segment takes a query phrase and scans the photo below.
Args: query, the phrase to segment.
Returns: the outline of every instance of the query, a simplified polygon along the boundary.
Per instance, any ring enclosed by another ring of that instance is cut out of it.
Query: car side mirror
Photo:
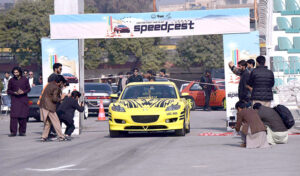
[[[109,96],[113,99],[118,99],[119,97],[119,95],[117,94],[112,94]]]
[[[190,95],[188,94],[190,93],[181,93],[181,97],[180,95],[181,98],[185,98]]]

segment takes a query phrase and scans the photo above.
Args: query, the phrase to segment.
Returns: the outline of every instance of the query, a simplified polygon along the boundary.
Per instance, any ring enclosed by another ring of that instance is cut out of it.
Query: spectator
[[[251,73],[254,69],[255,65],[255,61],[252,59],[248,59],[247,62],[247,68]]]
[[[28,78],[28,72],[29,72],[26,68],[23,73],[24,75],[24,77]]]
[[[57,110],[57,114],[61,122],[65,124],[66,126],[65,136],[70,140],[70,138],[72,134],[75,129],[74,120],[73,121],[75,109],[76,110],[80,111],[78,112],[83,112],[84,110],[83,101],[79,107],[78,100],[81,96],[80,92],[76,91],[74,91],[71,93],[71,97],[65,97],[63,101]]]
[[[264,124],[267,128],[267,137],[268,143],[273,145],[278,144],[286,144],[288,141],[288,129],[287,129],[278,113],[272,108],[264,106],[259,103],[257,103],[253,105],[253,109],[257,109],[258,110],[258,114]]]
[[[134,68],[133,71],[133,75],[128,78],[128,83],[135,82],[143,82],[143,78],[140,74],[139,76],[139,69],[138,68]]]
[[[3,84],[4,82],[3,87],[4,87],[3,92],[8,95],[3,95],[3,104],[6,105],[9,109],[11,106],[11,98],[9,94],[7,94],[8,85],[9,81],[11,78],[10,74],[7,72],[5,74]]]
[[[149,81],[151,80],[149,79],[153,77],[153,71],[152,70],[148,70],[146,74],[144,75],[144,79],[145,78]]]
[[[122,80],[126,77],[123,76],[123,72],[121,72],[117,75],[119,75],[119,78],[117,86],[119,86],[117,88],[117,92],[122,92],[123,88],[122,87]]]
[[[247,108],[249,106],[251,106],[250,98],[251,94],[249,89],[247,87],[247,83],[249,80],[250,74],[248,70],[246,69],[247,67],[247,62],[244,60],[242,60],[238,62],[238,64],[240,68],[240,80],[238,88],[238,95],[239,99],[247,104]]]
[[[257,63],[257,67],[251,72],[250,77],[248,83],[251,94],[252,105],[256,103],[260,103],[265,106],[270,107],[271,103],[271,100],[273,100],[273,95],[272,88],[274,85],[274,75],[272,71],[268,69],[265,65],[265,57],[263,56],[258,56],[256,59]]]
[[[43,79],[42,74],[39,74],[38,85],[43,85]]]
[[[20,67],[14,67],[12,70],[13,78],[9,80],[7,92],[11,97],[12,103],[11,101],[10,126],[10,130],[11,134],[8,136],[12,137],[16,136],[18,127],[18,122],[19,124],[19,135],[22,136],[26,136],[26,132],[27,120],[29,113],[29,111],[28,98],[27,93],[31,91],[28,79],[23,76],[22,75],[22,71]]]
[[[62,64],[60,63],[55,63],[53,66],[53,72],[48,78],[48,83],[51,82],[55,81],[56,77],[56,75],[60,75],[62,71]]]
[[[203,110],[205,111],[209,110],[209,105],[211,92],[213,88],[211,74],[211,72],[207,70],[205,72],[205,76],[201,77],[200,86],[204,89],[205,95],[205,104]]]
[[[247,109],[245,103],[241,101],[238,101],[235,106],[237,110],[237,122],[235,128],[236,131],[239,132],[241,131],[242,133],[241,135],[243,143],[241,145],[242,147],[251,148],[264,148],[269,147],[269,145],[267,141],[266,130],[266,129],[258,114],[256,110],[251,109]]]
[[[132,77],[132,72],[127,72],[126,75],[127,76],[122,79],[122,90],[124,90],[124,89],[128,83],[128,79],[131,75]]]
[[[165,69],[161,69],[159,74],[160,76],[160,77],[165,78],[169,77],[166,75],[166,70]]]
[[[29,83],[31,88],[35,86],[36,86],[37,82],[38,81],[34,78],[34,74],[33,71],[29,71],[29,78],[28,76]]]
[[[42,140],[43,142],[47,140],[49,133],[51,125],[52,124],[56,132],[56,133],[59,137],[59,141],[61,141],[65,140],[65,138],[63,134],[62,134],[60,122],[56,113],[57,104],[60,103],[61,99],[63,99],[65,95],[61,93],[61,88],[63,84],[63,80],[62,77],[64,76],[55,76],[55,81],[50,82],[45,88],[42,93],[39,104],[40,109],[40,113],[41,119],[44,123],[44,128],[42,136]]]

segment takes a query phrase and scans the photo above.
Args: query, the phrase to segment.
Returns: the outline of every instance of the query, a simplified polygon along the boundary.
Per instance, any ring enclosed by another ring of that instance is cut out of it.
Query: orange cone
[[[98,117],[98,121],[101,121],[106,120],[104,109],[103,102],[103,100],[100,100],[99,112]]]

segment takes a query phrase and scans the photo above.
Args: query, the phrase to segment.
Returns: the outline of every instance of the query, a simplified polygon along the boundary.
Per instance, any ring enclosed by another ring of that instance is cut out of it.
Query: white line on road
[[[206,165],[199,165],[195,166],[191,166],[194,168],[205,168],[209,166]]]
[[[86,170],[85,168],[81,168],[77,169],[73,168],[75,169],[69,168],[72,167],[77,166],[73,164],[70,165],[62,166],[54,168],[43,169],[39,169],[27,168],[25,170],[33,171],[46,172],[59,171],[74,170]]]

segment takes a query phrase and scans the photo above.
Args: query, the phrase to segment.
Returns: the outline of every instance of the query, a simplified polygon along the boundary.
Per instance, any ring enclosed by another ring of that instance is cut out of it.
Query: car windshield
[[[175,89],[173,85],[132,85],[134,86],[130,86],[125,89],[121,99],[127,99],[146,98],[177,98],[177,95]]]
[[[105,84],[85,84],[85,92],[88,93],[92,92],[97,93],[111,93],[112,91],[111,87],[109,86],[111,85]]]
[[[124,25],[120,25],[117,27],[127,27]]]
[[[32,87],[29,93],[27,94],[30,95],[34,95],[41,94],[43,88],[42,85],[40,85]]]

